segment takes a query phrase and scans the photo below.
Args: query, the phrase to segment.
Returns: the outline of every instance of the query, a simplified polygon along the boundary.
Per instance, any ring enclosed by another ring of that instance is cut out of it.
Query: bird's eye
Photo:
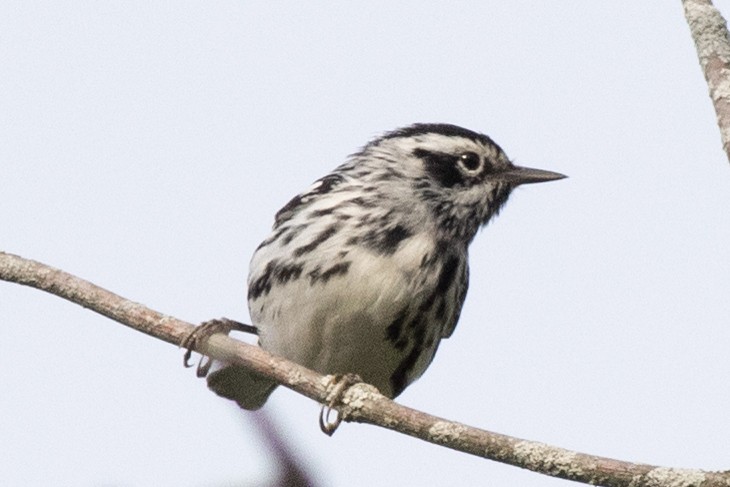
[[[468,172],[474,172],[481,167],[482,161],[479,155],[473,152],[465,152],[459,156],[458,162],[461,167]]]

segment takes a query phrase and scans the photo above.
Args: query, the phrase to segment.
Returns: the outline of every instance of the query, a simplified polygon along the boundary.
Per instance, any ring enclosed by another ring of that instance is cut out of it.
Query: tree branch
[[[699,470],[667,468],[627,462],[575,452],[533,441],[525,440],[483,430],[427,414],[398,404],[382,395],[372,386],[361,383],[350,387],[344,394],[337,408],[345,420],[376,425],[412,436],[438,445],[555,477],[596,485],[638,487],[646,486],[709,487],[730,485],[730,475],[726,472],[707,472]],[[0,251],[0,279],[36,288],[51,293],[99,313],[113,320],[154,337],[176,345],[193,330],[193,325],[147,308],[58,269]],[[321,403],[327,403],[331,376],[323,376],[296,364],[270,354],[259,348],[219,334],[199,345],[195,351],[217,359],[247,366],[293,390]]]
[[[709,87],[710,94],[716,113],[724,149],[730,161],[730,42],[726,22],[720,13],[713,5],[711,0],[682,0],[685,16],[695,44],[701,67]]]

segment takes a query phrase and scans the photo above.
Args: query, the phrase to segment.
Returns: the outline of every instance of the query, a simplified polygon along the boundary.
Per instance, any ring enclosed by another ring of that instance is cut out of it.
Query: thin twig
[[[730,42],[726,22],[720,13],[713,5],[711,0],[683,0],[684,13],[695,44],[701,67],[709,87],[710,96],[715,109],[720,130],[723,147],[730,161]]]
[[[380,394],[370,385],[359,383],[347,389],[338,408],[345,420],[377,425],[456,450],[552,476],[596,485],[636,487],[648,486],[709,487],[730,486],[730,474],[723,472],[707,472],[699,470],[666,468],[627,462],[584,454],[532,441],[520,439],[479,429],[424,413],[398,404]],[[139,331],[176,345],[193,330],[193,325],[134,303],[84,280],[52,267],[0,251],[0,279],[41,289],[92,310]],[[327,402],[331,376],[323,376],[296,364],[270,354],[257,347],[240,342],[223,335],[214,335],[195,350],[216,359],[247,366],[293,390],[321,403]]]

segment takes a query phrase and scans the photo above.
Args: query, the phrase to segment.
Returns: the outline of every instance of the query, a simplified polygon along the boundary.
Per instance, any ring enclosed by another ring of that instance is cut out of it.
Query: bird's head
[[[548,171],[516,166],[510,161],[502,149],[488,136],[453,125],[445,124],[416,124],[386,133],[372,141],[353,157],[351,169],[357,177],[377,186],[380,193],[390,193],[391,199],[400,200],[411,211],[418,210],[407,202],[419,201],[430,217],[438,230],[468,243],[472,239],[479,227],[487,223],[503,206],[512,190],[519,185],[562,179],[564,175]]]

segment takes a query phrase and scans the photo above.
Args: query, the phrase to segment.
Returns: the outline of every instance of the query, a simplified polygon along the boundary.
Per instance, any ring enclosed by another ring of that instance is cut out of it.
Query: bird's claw
[[[346,374],[333,375],[327,387],[332,390],[328,394],[328,400],[327,404],[323,405],[320,412],[319,422],[322,432],[330,436],[332,436],[343,420],[343,416],[335,408],[341,401],[345,391],[355,384],[363,382],[361,378],[356,374],[350,373]],[[333,412],[336,414],[334,420],[330,420],[330,417]]]
[[[225,318],[220,318],[203,322],[181,340],[180,347],[187,349],[183,358],[185,367],[192,367],[190,361],[193,351],[201,343],[206,340],[211,336],[218,333],[223,333],[227,335],[234,330],[255,334],[258,334],[258,329],[254,326],[245,324]],[[207,376],[213,361],[208,357],[202,356],[197,365],[196,374],[199,378]]]

